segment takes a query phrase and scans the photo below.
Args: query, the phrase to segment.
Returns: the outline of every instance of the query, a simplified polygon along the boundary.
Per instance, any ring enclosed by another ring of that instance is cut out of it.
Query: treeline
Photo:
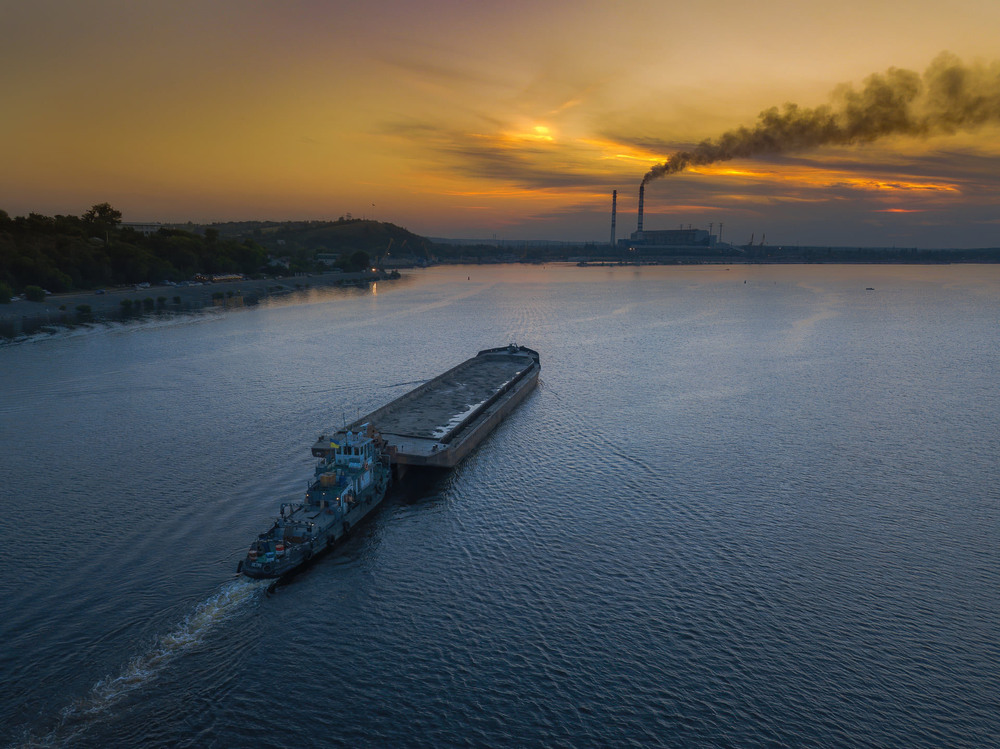
[[[161,229],[150,236],[121,225],[121,213],[105,202],[94,207],[81,216],[46,216],[35,213],[13,218],[0,209],[0,282],[16,292],[31,286],[38,286],[54,293],[112,285],[185,280],[196,274],[237,273],[256,274],[266,267],[269,253],[251,240],[223,240],[214,231],[201,235],[177,229]]]

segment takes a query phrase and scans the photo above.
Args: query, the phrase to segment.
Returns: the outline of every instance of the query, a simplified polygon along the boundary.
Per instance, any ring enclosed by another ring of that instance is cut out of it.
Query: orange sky
[[[996,59],[1000,3],[983,0],[825,3],[716,0],[675,7],[663,2],[510,2],[485,6],[454,1],[282,2],[3,2],[4,45],[0,46],[0,207],[10,213],[79,213],[106,199],[132,220],[328,219],[347,214],[389,220],[427,236],[608,240],[611,189],[619,189],[619,238],[634,229],[637,186],[645,172],[672,152],[740,125],[752,125],[759,111],[791,101],[810,107],[826,103],[835,87],[896,66],[921,71],[945,49],[970,62]],[[1000,128],[994,125],[926,140],[898,137],[871,144],[724,162],[651,182],[646,195],[646,228],[725,223],[724,239],[742,243],[765,232],[770,243],[970,247],[1000,245]]]

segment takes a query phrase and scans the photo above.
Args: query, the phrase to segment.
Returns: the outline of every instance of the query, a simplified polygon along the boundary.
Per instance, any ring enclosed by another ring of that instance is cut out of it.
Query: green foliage
[[[368,253],[361,251],[356,251],[346,258],[342,258],[337,262],[343,271],[350,272],[362,271],[371,267]]]
[[[154,299],[152,297],[148,297],[142,300],[143,309],[147,310],[152,310],[155,305]]]
[[[12,288],[6,282],[0,282],[0,304],[10,304],[13,294]]]
[[[13,219],[6,215],[0,216],[0,280],[14,289],[35,285],[57,292],[145,282],[156,283],[165,279],[184,280],[198,273],[228,273],[257,274],[267,261],[267,250],[250,240],[222,239],[217,231],[204,237],[191,231],[165,229],[148,236],[128,228],[120,228],[121,213],[105,202],[94,206],[81,217],[69,216],[49,217],[34,213]]]
[[[87,315],[91,313],[92,309],[91,305],[85,304],[81,304],[76,306],[76,311],[82,315]]]
[[[105,202],[92,206],[81,218],[84,223],[90,225],[91,228],[100,231],[109,231],[115,229],[121,222],[123,213],[113,208],[109,203]]]
[[[36,213],[12,218],[0,211],[0,280],[14,290],[33,285],[59,292],[168,280],[181,281],[199,274],[285,275],[290,272],[313,272],[330,268],[315,261],[318,252],[339,255],[342,270],[357,271],[377,265],[387,256],[423,261],[430,257],[431,242],[392,224],[345,217],[337,221],[289,222],[250,222],[219,224],[205,227],[188,224],[180,228],[163,228],[149,236],[121,225],[121,212],[106,203],[98,203],[80,216],[44,216]],[[269,255],[288,262],[288,267],[269,261]]]
[[[133,304],[131,299],[123,299],[120,303],[121,308],[124,313],[128,313],[132,311]]]
[[[45,292],[40,286],[34,285],[25,286],[24,295],[28,301],[37,302],[42,302],[45,298]]]
[[[215,300],[220,300],[225,298],[225,297],[224,293],[220,291],[217,291],[212,293],[212,299]]]

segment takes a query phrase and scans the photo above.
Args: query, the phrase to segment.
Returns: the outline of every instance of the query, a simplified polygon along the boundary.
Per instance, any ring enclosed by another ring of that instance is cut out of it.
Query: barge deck
[[[536,386],[540,371],[540,355],[529,348],[513,345],[480,351],[477,355],[336,432],[359,430],[362,424],[371,424],[384,442],[384,451],[397,470],[405,466],[453,467],[478,445]],[[331,440],[323,434],[311,449],[314,456],[325,457],[331,453]]]

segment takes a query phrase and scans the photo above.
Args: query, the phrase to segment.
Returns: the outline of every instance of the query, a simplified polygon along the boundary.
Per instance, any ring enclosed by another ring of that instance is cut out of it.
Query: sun
[[[545,140],[549,141],[553,140],[550,128],[544,125],[535,125],[533,129],[535,134],[535,137],[541,140]]]

